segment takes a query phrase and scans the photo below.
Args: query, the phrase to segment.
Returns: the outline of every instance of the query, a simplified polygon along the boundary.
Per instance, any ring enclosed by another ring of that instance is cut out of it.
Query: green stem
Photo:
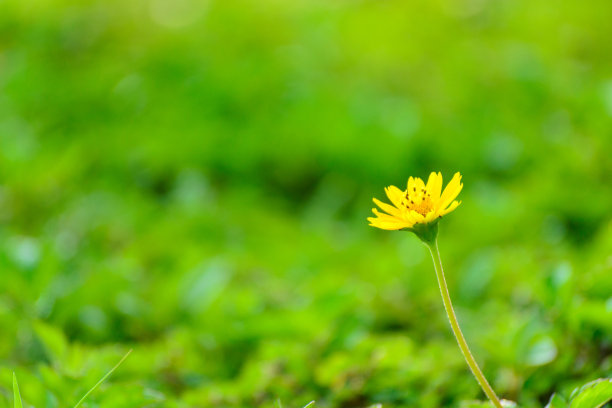
[[[461,330],[453,308],[450,296],[444,274],[438,247],[437,238],[431,243],[426,243],[431,253],[442,298],[448,319],[459,346],[464,357],[473,374],[480,385],[484,392],[496,408],[503,408],[502,404],[480,369],[471,353],[466,341]]]
[[[115,371],[123,362],[130,354],[133,351],[130,349],[113,368],[102,377],[77,403],[74,408],[78,408],[92,392],[96,389]]]

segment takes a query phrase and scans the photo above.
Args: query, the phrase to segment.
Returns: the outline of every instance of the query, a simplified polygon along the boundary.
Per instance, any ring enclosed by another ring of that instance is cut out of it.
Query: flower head
[[[460,173],[456,173],[442,193],[442,173],[431,172],[426,185],[419,177],[410,177],[407,184],[407,188],[403,191],[394,186],[387,187],[385,191],[392,205],[384,203],[374,198],[374,202],[384,213],[373,207],[372,212],[377,216],[368,218],[371,226],[387,230],[400,230],[407,229],[417,233],[423,239],[421,232],[429,226],[437,226],[437,220],[457,208],[461,202],[455,200],[463,186]]]

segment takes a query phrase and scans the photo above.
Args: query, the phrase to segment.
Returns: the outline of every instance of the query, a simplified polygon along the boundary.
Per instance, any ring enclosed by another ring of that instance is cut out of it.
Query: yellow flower
[[[393,185],[385,189],[387,196],[393,205],[386,204],[374,198],[374,203],[387,213],[380,212],[377,208],[371,209],[376,216],[368,218],[371,226],[387,230],[396,230],[409,229],[416,232],[420,231],[429,224],[436,224],[438,219],[456,209],[461,202],[455,200],[463,186],[460,173],[456,173],[442,193],[442,173],[431,172],[426,186],[423,180],[417,177],[410,177],[407,184],[407,189],[403,191]]]

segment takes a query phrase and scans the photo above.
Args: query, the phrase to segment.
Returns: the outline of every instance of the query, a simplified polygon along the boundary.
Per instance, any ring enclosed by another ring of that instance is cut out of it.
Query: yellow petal
[[[393,221],[396,220],[402,220],[402,218],[398,217],[397,217],[383,213],[382,213],[375,208],[373,208],[372,211],[378,218],[385,220]]]
[[[444,209],[439,212],[440,216],[446,215],[456,209],[461,203],[461,201],[453,201],[448,208]]]
[[[368,220],[370,222],[370,226],[373,226],[381,229],[390,230],[398,230],[411,227],[408,223],[400,221],[388,221],[377,218],[370,217]]]
[[[412,191],[415,182],[415,178],[411,176],[412,177],[409,177],[407,184],[407,189],[408,191]]]
[[[411,210],[410,213],[409,213],[412,218],[413,219],[418,223],[422,223],[425,221],[425,217],[421,214],[413,210]]]
[[[444,209],[455,199],[460,192],[463,186],[461,182],[461,174],[457,172],[449,183],[444,190],[440,199],[436,206],[436,210]]]
[[[417,177],[416,180],[415,184],[416,190],[417,192],[425,188],[425,184],[422,179]]]
[[[399,217],[401,216],[401,210],[395,207],[380,201],[375,198],[373,198],[373,202],[378,206],[384,211],[391,215]]]
[[[422,190],[425,186],[423,180],[417,177],[410,177],[407,186],[409,195],[410,194],[416,193],[418,191]]]
[[[425,222],[428,223],[433,221],[439,217],[439,215],[436,211],[432,210],[425,216]]]
[[[432,172],[429,177],[427,185],[427,190],[430,194],[432,201],[435,202],[439,200],[441,192],[442,186],[442,174],[438,173]]]
[[[385,189],[385,191],[388,197],[393,204],[394,206],[399,208],[401,205],[404,193],[398,188],[394,186],[390,186]]]

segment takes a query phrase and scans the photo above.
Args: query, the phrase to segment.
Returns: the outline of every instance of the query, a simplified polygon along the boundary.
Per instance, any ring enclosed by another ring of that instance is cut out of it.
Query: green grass
[[[22,408],[22,402],[19,390],[17,379],[14,373],[13,374],[13,394],[14,408]]]
[[[97,389],[125,360],[131,352],[131,350],[126,353],[118,363],[96,383],[93,387],[88,390],[85,394],[77,403],[73,408],[77,408],[82,405],[89,395]],[[19,390],[18,382],[15,373],[13,373],[13,402],[14,408],[22,408],[23,404]]]
[[[203,3],[183,0],[168,9],[162,0],[21,2],[11,0],[0,3],[0,408],[13,407],[12,377],[16,373],[25,407],[70,407],[131,348],[131,358],[80,407],[276,407],[303,407],[313,399],[318,407],[459,407],[462,401],[484,399],[462,360],[445,318],[427,250],[410,234],[381,232],[367,226],[373,196],[382,197],[383,187],[440,169],[447,181],[456,170],[464,174],[463,204],[441,222],[439,242],[450,291],[468,342],[496,392],[524,407],[543,407],[555,391],[569,399],[573,389],[592,380],[612,376],[612,216],[610,120],[612,113],[610,2],[598,0],[587,6],[575,0],[552,5],[543,1],[481,2],[211,0]]]

